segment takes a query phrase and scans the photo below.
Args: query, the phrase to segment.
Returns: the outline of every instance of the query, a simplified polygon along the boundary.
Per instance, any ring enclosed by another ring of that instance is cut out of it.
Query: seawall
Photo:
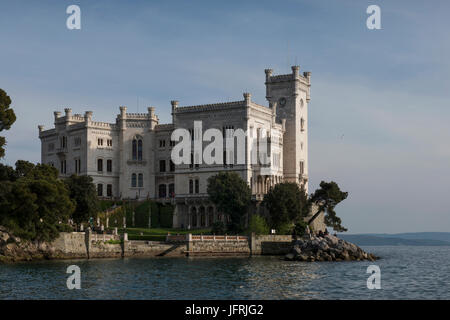
[[[189,234],[185,235],[167,236],[165,241],[144,241],[128,240],[126,235],[121,238],[116,235],[104,235],[87,232],[63,232],[52,243],[25,243],[16,238],[16,242],[11,242],[0,247],[0,255],[3,259],[12,261],[42,259],[105,258],[136,257],[159,257],[163,256],[172,257],[199,256],[240,256],[263,255],[283,255],[289,252],[292,245],[292,236],[270,235],[233,236],[195,235]]]

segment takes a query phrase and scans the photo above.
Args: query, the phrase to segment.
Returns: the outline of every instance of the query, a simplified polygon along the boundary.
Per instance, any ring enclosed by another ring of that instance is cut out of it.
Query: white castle
[[[226,219],[207,198],[207,179],[221,171],[232,171],[238,173],[250,186],[256,204],[272,186],[283,181],[296,182],[308,191],[308,104],[310,100],[310,72],[299,73],[299,66],[293,66],[291,74],[273,75],[272,69],[265,69],[266,98],[270,106],[259,105],[253,102],[249,93],[244,93],[244,100],[239,101],[180,107],[178,101],[172,101],[172,124],[160,124],[154,107],[148,107],[148,113],[127,113],[126,106],[121,106],[115,123],[93,122],[92,111],[86,111],[84,115],[72,114],[71,108],[65,108],[65,115],[54,111],[54,129],[44,130],[43,125],[38,125],[41,144],[41,162],[56,167],[63,178],[75,174],[92,176],[99,197],[122,199],[148,199],[175,204],[173,227],[188,228],[208,227],[215,221]],[[171,159],[171,151],[177,142],[171,140],[171,133],[178,128],[185,128],[194,133],[194,121],[202,121],[203,131],[213,127],[222,131],[241,129],[248,133],[245,142],[245,160],[243,164],[207,164],[203,163],[175,165]],[[251,161],[253,144],[248,139],[263,136],[278,137],[271,141],[269,157],[276,170],[266,170],[265,166]]]

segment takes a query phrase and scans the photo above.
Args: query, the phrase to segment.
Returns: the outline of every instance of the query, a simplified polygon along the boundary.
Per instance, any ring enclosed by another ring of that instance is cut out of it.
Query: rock
[[[297,255],[300,255],[302,252],[301,248],[297,246],[296,245],[293,249],[293,253]]]
[[[293,253],[289,253],[285,255],[285,260],[289,261],[293,261],[295,257]]]

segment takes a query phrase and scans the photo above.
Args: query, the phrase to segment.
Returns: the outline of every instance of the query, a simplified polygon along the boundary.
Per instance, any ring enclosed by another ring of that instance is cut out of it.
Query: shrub
[[[216,235],[221,235],[225,234],[225,226],[223,222],[221,221],[216,221],[212,226],[211,232]]]
[[[300,219],[295,225],[294,230],[295,234],[299,236],[303,236],[306,232],[306,229],[308,224],[302,219]]]
[[[255,214],[253,215],[252,215],[249,222],[248,230],[249,234],[253,232],[258,235],[269,234],[269,228],[267,224],[265,219],[259,215]]]

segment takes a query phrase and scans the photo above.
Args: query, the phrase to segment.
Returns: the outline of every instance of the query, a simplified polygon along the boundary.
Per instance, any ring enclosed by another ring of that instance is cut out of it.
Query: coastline
[[[61,232],[58,238],[51,242],[37,242],[23,241],[19,238],[12,235],[3,228],[0,231],[0,263],[12,263],[20,261],[49,260],[82,259],[141,257],[185,257],[200,256],[219,257],[256,256],[260,255],[275,256],[284,256],[285,260],[298,261],[334,261],[367,260],[374,261],[377,257],[346,241],[330,235],[322,237],[309,236],[298,239],[294,238],[290,235],[258,235],[252,234],[248,236],[217,236],[209,235],[195,236],[191,235],[167,237],[166,241],[158,241],[128,240],[126,235],[120,241],[118,236],[97,234],[89,232]]]

